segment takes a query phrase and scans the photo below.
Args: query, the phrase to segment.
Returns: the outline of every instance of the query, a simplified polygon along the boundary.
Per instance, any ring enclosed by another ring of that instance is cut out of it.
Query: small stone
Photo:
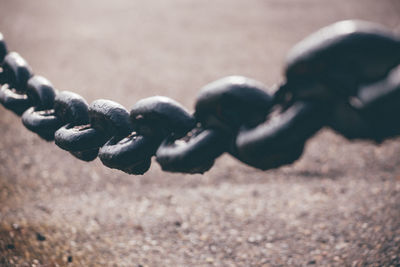
[[[210,257],[207,257],[206,260],[207,263],[213,263],[214,261],[214,259]]]
[[[11,250],[15,248],[15,245],[13,244],[7,244],[6,246],[6,250],[7,249]]]
[[[20,230],[20,228],[19,224],[15,223],[13,224],[12,225],[13,229],[16,230]]]
[[[142,225],[135,225],[134,228],[134,230],[142,232],[143,230],[144,232],[144,229]]]
[[[262,236],[260,235],[256,235],[254,236],[250,236],[247,240],[248,242],[253,244],[256,243],[260,242],[262,240]]]
[[[200,240],[203,241],[204,241],[208,240],[208,235],[207,234],[203,234],[200,236]]]
[[[38,241],[45,241],[46,239],[46,237],[40,233],[36,233],[36,237]]]
[[[273,248],[274,244],[273,246],[273,243],[267,242],[265,245],[265,247],[269,249]]]

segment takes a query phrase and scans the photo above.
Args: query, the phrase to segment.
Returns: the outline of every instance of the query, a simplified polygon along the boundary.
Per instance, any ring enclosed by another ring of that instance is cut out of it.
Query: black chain
[[[226,152],[248,165],[265,170],[292,163],[301,156],[307,140],[323,127],[328,126],[350,139],[365,139],[379,142],[400,134],[400,125],[397,121],[400,111],[400,38],[389,31],[372,23],[356,21],[342,21],[320,30],[296,45],[289,54],[285,70],[285,80],[272,96],[268,94],[265,86],[258,82],[241,76],[227,77],[209,84],[202,88],[196,101],[194,114],[190,114],[184,107],[170,98],[157,96],[139,100],[129,112],[118,103],[108,100],[98,99],[89,105],[81,96],[67,91],[57,92],[49,81],[43,77],[34,75],[27,62],[17,52],[9,52],[0,32],[0,101],[4,107],[22,116],[22,122],[29,129],[48,141],[54,140],[56,144],[81,160],[92,161],[98,156],[104,165],[132,174],[143,174],[149,169],[153,155],[164,171],[192,173],[203,173],[211,168],[216,158]]]

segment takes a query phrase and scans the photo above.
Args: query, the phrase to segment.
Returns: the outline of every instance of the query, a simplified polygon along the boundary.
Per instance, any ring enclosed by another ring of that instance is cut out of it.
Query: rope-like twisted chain
[[[195,112],[191,115],[182,105],[167,97],[154,96],[138,101],[129,112],[118,103],[102,99],[96,100],[89,105],[80,95],[66,91],[58,92],[46,78],[34,74],[27,62],[17,52],[9,52],[0,32],[0,102],[6,108],[21,116],[24,125],[44,139],[50,141],[82,160],[89,161],[99,157],[104,165],[132,174],[142,174],[148,170],[153,156],[165,171],[192,173],[203,173],[211,168],[216,158],[226,152],[248,165],[265,170],[292,163],[302,155],[306,141],[324,126],[328,126],[350,139],[360,138],[379,142],[400,134],[400,125],[397,121],[400,108],[400,38],[382,27],[367,22],[353,21],[342,21],[319,30],[295,46],[289,54],[285,68],[285,80],[271,96],[264,85],[251,79],[239,76],[227,77],[211,83],[202,88],[195,103]]]

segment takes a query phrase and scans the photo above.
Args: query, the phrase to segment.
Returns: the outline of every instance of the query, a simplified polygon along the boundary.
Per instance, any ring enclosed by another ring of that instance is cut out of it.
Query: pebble
[[[40,233],[36,233],[36,239],[39,241],[45,241],[46,239],[46,237]]]

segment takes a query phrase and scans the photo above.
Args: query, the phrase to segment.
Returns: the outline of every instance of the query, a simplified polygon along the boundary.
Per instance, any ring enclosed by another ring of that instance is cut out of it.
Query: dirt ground
[[[387,141],[379,146],[366,142],[350,142],[328,129],[324,129],[308,142],[303,157],[293,165],[270,171],[260,171],[247,166],[224,154],[212,169],[203,175],[166,174],[154,161],[149,172],[142,176],[130,176],[118,171],[105,168],[99,160],[89,163],[82,162],[25,129],[17,116],[0,107],[0,247],[0,266],[308,266],[400,266],[400,138]],[[254,78],[270,86],[280,81],[286,53],[295,43],[319,28],[342,19],[363,19],[380,23],[400,33],[400,2],[396,0],[249,0],[225,0],[205,1],[187,0],[111,1],[87,0],[37,1],[0,0],[0,30],[4,35],[10,49],[17,51],[26,58],[36,73],[47,77],[58,89],[78,92],[90,102],[98,98],[106,98],[119,102],[129,109],[140,98],[155,95],[165,95],[177,100],[192,110],[197,92],[204,84],[228,75],[238,74]]]

